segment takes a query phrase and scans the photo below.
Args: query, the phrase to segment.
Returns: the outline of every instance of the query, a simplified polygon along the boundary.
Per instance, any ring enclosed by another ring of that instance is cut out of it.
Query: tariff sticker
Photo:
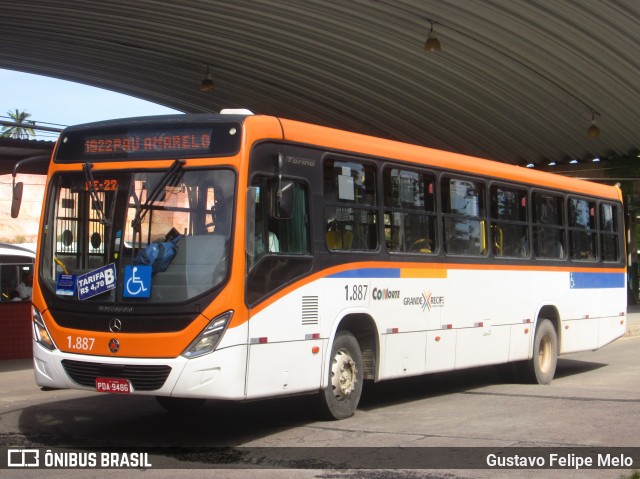
[[[78,298],[80,300],[84,300],[111,290],[116,288],[116,274],[115,263],[110,264],[102,267],[83,275],[78,276],[77,280]]]

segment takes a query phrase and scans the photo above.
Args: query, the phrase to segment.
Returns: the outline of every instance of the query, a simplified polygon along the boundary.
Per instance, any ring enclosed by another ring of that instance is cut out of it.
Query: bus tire
[[[520,377],[524,382],[543,385],[550,384],[555,374],[558,354],[558,340],[556,331],[552,322],[547,319],[541,319],[535,332],[533,348],[533,355],[531,359],[520,364],[519,372]]]
[[[320,413],[325,419],[332,420],[344,419],[353,416],[360,400],[363,384],[363,361],[359,344],[355,337],[348,331],[341,331],[336,336],[332,346],[328,375],[328,385],[319,393]]]
[[[206,399],[198,398],[184,398],[178,397],[156,396],[155,398],[160,406],[171,413],[180,414],[189,414],[200,409],[206,401]]]

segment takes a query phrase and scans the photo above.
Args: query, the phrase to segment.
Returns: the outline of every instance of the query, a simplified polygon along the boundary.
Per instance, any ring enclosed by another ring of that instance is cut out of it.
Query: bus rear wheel
[[[531,360],[519,364],[519,376],[524,382],[542,384],[550,384],[555,374],[558,352],[558,340],[556,331],[552,322],[547,319],[541,319],[537,328],[534,339],[533,356]]]
[[[361,351],[357,340],[349,331],[342,331],[337,334],[332,347],[328,381],[327,387],[322,390],[319,395],[320,411],[323,417],[330,420],[344,419],[352,416],[355,412],[361,396],[363,384],[363,365]]]

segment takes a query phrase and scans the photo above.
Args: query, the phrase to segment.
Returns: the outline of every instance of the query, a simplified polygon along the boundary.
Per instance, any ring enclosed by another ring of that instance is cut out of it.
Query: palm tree
[[[32,128],[23,126],[27,123],[35,123],[25,120],[32,115],[24,111],[19,111],[16,107],[15,113],[10,110],[6,111],[9,116],[16,124],[15,126],[4,126],[0,133],[0,137],[22,139],[29,139],[31,135],[35,138],[36,134]]]

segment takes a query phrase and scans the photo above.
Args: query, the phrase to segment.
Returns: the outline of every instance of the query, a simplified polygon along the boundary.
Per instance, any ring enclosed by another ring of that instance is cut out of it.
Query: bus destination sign
[[[147,132],[139,134],[118,134],[87,136],[84,140],[84,153],[90,155],[146,152],[161,153],[193,153],[197,154],[209,151],[212,139],[210,130],[194,130],[189,132]]]
[[[60,139],[55,161],[61,163],[96,161],[117,161],[129,159],[159,159],[213,156],[229,156],[239,152],[241,137],[241,125],[236,122],[213,122],[206,124],[185,124],[168,126],[155,124],[141,125],[131,125],[124,122],[108,125],[103,128],[79,129],[69,128]]]

